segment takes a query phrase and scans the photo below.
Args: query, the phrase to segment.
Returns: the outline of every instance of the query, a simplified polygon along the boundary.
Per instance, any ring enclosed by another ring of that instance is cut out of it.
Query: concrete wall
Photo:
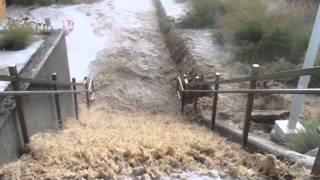
[[[51,73],[57,73],[58,79],[60,81],[65,81],[70,82],[69,68],[67,54],[65,39],[62,32],[53,32],[32,57],[30,60],[19,73],[20,76],[41,79],[46,79],[51,80]],[[15,108],[15,102],[13,97],[6,97],[1,99],[0,110],[0,163],[5,163],[16,159],[21,153],[21,135],[18,121],[16,117]],[[40,132],[57,129],[58,125],[53,95],[35,95],[31,96],[23,96],[23,108],[28,131],[30,137],[34,134]],[[74,116],[74,107],[72,95],[60,95],[61,111],[63,119]],[[20,84],[20,88],[26,90],[50,90],[52,87],[45,85],[37,85],[28,83]],[[70,87],[61,87],[58,89],[70,89]],[[11,86],[6,89],[9,90]]]

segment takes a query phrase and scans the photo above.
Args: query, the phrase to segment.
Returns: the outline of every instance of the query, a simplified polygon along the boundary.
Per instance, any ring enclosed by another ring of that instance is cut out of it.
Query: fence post
[[[185,99],[185,93],[186,92],[182,91],[181,100],[181,112],[182,116],[184,113]],[[184,81],[186,80],[184,79],[188,76],[184,75],[183,74],[182,84],[184,82],[185,85],[184,88],[187,89],[187,82]]]
[[[74,102],[75,114],[77,121],[79,118],[79,113],[78,104],[77,93],[75,93],[73,94]],[[76,91],[77,89],[77,87],[75,83],[76,83],[76,79],[74,78],[72,78],[72,82],[75,84],[72,86],[72,90]]]
[[[21,130],[24,146],[30,142],[28,134],[28,131],[26,125],[23,109],[22,102],[23,101],[21,96],[15,96],[16,106],[17,113]],[[9,73],[11,77],[15,78],[15,79],[11,81],[13,89],[13,91],[19,91],[19,82],[17,70],[16,66],[9,66]]]
[[[312,170],[312,175],[316,177],[314,178],[320,178],[320,145],[316,156],[316,157]]]
[[[193,96],[193,107],[196,114],[197,112],[197,106],[198,100],[198,96],[199,95],[195,94]],[[196,76],[193,80],[194,84],[195,83],[201,82],[199,81],[200,79],[200,77],[198,76]]]
[[[248,93],[246,108],[245,120],[244,123],[242,137],[242,147],[245,147],[247,144],[248,140],[249,128],[250,130],[251,115],[253,108],[254,102],[253,104],[254,100],[255,93]],[[257,75],[258,75],[259,66],[258,64],[254,64],[252,65],[252,69],[251,76],[253,77]],[[249,89],[256,89],[256,86],[257,80],[252,80],[249,85]]]
[[[89,89],[88,78],[86,77],[84,78],[85,82],[86,96],[86,104],[88,109],[90,109],[90,103],[89,95],[89,91],[88,87]]]
[[[218,96],[218,92],[214,92],[213,99],[212,115],[211,120],[211,129],[214,130],[215,126],[216,117],[217,107]],[[219,90],[219,84],[220,86],[219,82],[221,75],[220,73],[216,73],[215,84],[214,90],[217,90],[215,91]]]
[[[55,103],[57,116],[58,121],[59,125],[59,126],[62,130],[63,127],[63,123],[62,121],[61,110],[60,103],[59,94],[54,94]],[[52,79],[53,81],[57,81],[57,75],[56,73],[52,73]],[[54,84],[56,85],[53,85],[53,90],[56,91],[58,90],[58,84]]]

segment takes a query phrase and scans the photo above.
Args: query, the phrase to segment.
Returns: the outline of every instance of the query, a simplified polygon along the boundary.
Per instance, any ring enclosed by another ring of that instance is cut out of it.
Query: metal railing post
[[[15,98],[16,104],[16,109],[20,126],[23,140],[24,146],[30,142],[28,134],[28,132],[25,120],[23,109],[23,101],[21,96],[17,96],[16,94]],[[17,70],[16,66],[9,66],[9,72],[10,76],[15,78],[15,80],[11,81],[12,85],[13,91],[19,91],[19,83]]]
[[[217,108],[218,96],[218,92],[214,92],[212,99],[213,98],[212,114],[211,121],[211,129],[214,130],[215,126],[216,116]],[[215,84],[214,90],[217,90],[215,91],[219,90],[219,86],[220,86],[219,82],[221,75],[220,73],[216,73]]]
[[[193,107],[196,114],[197,112],[197,107],[198,99],[198,95],[196,95],[196,92],[193,96]],[[200,78],[201,77],[197,76],[193,79],[193,82],[197,83],[198,81],[199,83]]]
[[[185,93],[186,92],[182,91],[181,98],[181,112],[182,116],[184,113],[185,99]],[[186,75],[183,75],[182,83],[185,82]],[[185,90],[186,88],[186,82],[184,88]],[[183,84],[182,85],[183,87]]]
[[[83,79],[85,80],[85,84],[86,96],[86,104],[88,109],[90,109],[90,100],[89,97],[90,99],[89,95],[89,91],[88,87],[89,89],[88,78],[86,77]]]
[[[77,121],[79,118],[79,113],[78,104],[77,93],[75,93],[73,94],[74,102],[75,114]],[[76,91],[77,90],[77,86],[75,84],[72,86],[72,90]],[[76,83],[76,79],[74,78],[72,78],[72,82],[75,83]]]
[[[247,146],[249,130],[250,128],[251,119],[251,115],[253,108],[254,102],[254,98],[255,94],[253,93],[248,93],[246,108],[245,119],[243,128],[242,139],[242,147],[246,147]],[[254,64],[252,65],[252,69],[251,76],[253,77],[258,75],[259,66],[258,64]],[[256,89],[256,86],[257,80],[252,80],[249,85],[249,89]]]
[[[320,178],[320,145],[316,156],[316,157],[312,170],[312,175],[316,177],[316,178]]]
[[[60,103],[59,94],[55,94],[54,97],[56,109],[57,117],[59,125],[59,126],[62,130],[63,127],[63,123],[62,121],[61,110]],[[52,73],[52,79],[53,81],[57,81],[57,75],[56,73]],[[58,90],[58,85],[56,84],[57,85],[53,85],[53,90],[56,91]]]

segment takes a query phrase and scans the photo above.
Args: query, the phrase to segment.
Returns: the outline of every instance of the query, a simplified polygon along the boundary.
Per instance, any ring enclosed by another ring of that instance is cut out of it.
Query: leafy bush
[[[220,0],[192,0],[191,3],[191,10],[184,16],[179,19],[178,18],[176,23],[177,27],[186,28],[202,28],[213,27],[216,22],[217,18],[223,14],[226,10],[225,4]]]
[[[311,88],[320,88],[320,75],[317,74],[317,75],[312,76],[310,81],[309,86]],[[320,57],[319,55],[315,63],[315,66],[320,66]]]
[[[272,61],[276,61],[283,58],[293,63],[299,63],[304,55],[309,40],[310,28],[306,28],[303,18],[297,18],[290,13],[285,13],[277,14],[269,12],[266,5],[258,0],[257,1],[253,1],[239,4],[223,17],[220,23],[226,30],[228,35],[232,41],[236,44],[235,58],[240,61],[248,63],[268,63]]]
[[[312,122],[304,123],[305,131],[300,131],[299,133],[290,135],[288,139],[287,147],[301,153],[307,153],[307,152],[316,148],[320,145],[320,134],[317,130],[317,129],[320,125],[320,122],[316,121],[310,121]]]
[[[6,30],[2,31],[0,35],[0,49],[5,50],[21,50],[27,47],[29,44],[31,40],[32,30],[28,28],[18,27],[20,28],[13,28]]]

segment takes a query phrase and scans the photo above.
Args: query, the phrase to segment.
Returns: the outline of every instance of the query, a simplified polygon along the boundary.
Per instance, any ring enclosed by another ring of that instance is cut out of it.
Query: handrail
[[[183,92],[184,88],[182,84],[182,81],[180,77],[181,76],[178,76],[178,79],[180,86],[181,89]]]
[[[320,94],[320,88],[311,88],[309,89],[246,89],[228,90],[182,90],[182,92],[199,93],[239,93],[258,93],[277,94]]]
[[[17,66],[9,66],[8,68],[10,76],[4,75],[0,75],[0,81],[7,81],[11,82],[12,90],[8,91],[0,91],[0,97],[5,96],[14,96],[15,100],[15,107],[17,114],[17,118],[19,122],[20,126],[20,130],[24,145],[30,144],[30,139],[29,135],[26,120],[25,122],[23,96],[34,95],[53,95],[52,99],[55,107],[53,109],[56,113],[56,118],[58,122],[59,127],[63,129],[63,119],[61,109],[61,103],[62,97],[60,97],[60,94],[69,94],[73,96],[73,102],[76,120],[79,118],[79,108],[78,104],[77,95],[79,93],[86,92],[86,103],[88,108],[90,108],[90,104],[94,99],[94,85],[93,78],[90,78],[90,85],[87,78],[81,83],[77,83],[75,78],[72,78],[72,82],[59,82],[58,77],[56,73],[51,73],[51,80],[37,79],[22,77],[20,77],[17,70]],[[46,85],[48,86],[48,90],[42,90],[28,91],[21,89],[20,84],[22,82],[26,82],[30,83]],[[78,89],[77,86],[80,85],[85,89]],[[59,89],[59,86],[65,86],[70,88],[63,88]],[[89,90],[89,85],[91,86]],[[91,98],[88,97],[91,95]]]
[[[36,95],[40,95],[57,94],[71,94],[78,93],[87,92],[87,90],[60,90],[56,91],[6,91],[0,92],[0,96],[19,96]]]
[[[88,89],[90,92],[92,90],[93,86],[93,78],[90,78]]]
[[[230,79],[220,80],[218,75],[214,81],[206,82],[190,82],[190,85],[211,85],[216,84],[215,89],[205,90],[188,89],[184,89],[184,85],[183,83],[185,79],[181,80],[180,76],[178,76],[177,81],[177,93],[180,100],[181,98],[181,112],[183,115],[185,102],[184,93],[197,93],[207,95],[213,97],[213,102],[211,122],[211,129],[214,130],[215,121],[216,117],[218,94],[221,93],[244,93],[248,94],[246,106],[246,110],[244,124],[242,132],[242,147],[244,148],[247,146],[250,127],[251,115],[253,109],[254,99],[254,95],[258,93],[273,94],[320,94],[320,88],[298,89],[256,89],[256,85],[258,80],[271,80],[292,77],[307,76],[316,75],[320,74],[320,66],[306,69],[302,69],[286,71],[275,73],[270,74],[258,75],[258,71],[259,65],[255,64],[252,67],[251,76]],[[249,82],[249,89],[235,89],[227,90],[219,89],[219,84],[235,83],[239,83],[242,82]],[[320,164],[320,149],[315,160],[311,174],[315,175],[320,173],[320,169],[318,168]],[[196,108],[197,99],[193,97],[194,104],[194,108]],[[183,94],[180,97],[180,91]]]
[[[49,85],[56,85],[65,86],[80,85],[84,85],[84,83],[80,83],[64,82],[56,81],[41,79],[37,79],[22,77],[15,77],[4,75],[0,75],[0,81],[6,81],[10,82],[14,81],[27,82],[36,84]]]
[[[281,79],[291,77],[307,76],[319,74],[320,72],[320,66],[318,66],[316,67],[304,69],[300,69],[285,71],[275,73],[258,75],[256,76],[247,76],[238,78],[226,79],[219,80],[220,85],[221,84],[236,83],[246,82],[254,80],[270,80]],[[217,81],[210,81],[208,82],[201,82],[189,83],[192,85],[213,84]]]

